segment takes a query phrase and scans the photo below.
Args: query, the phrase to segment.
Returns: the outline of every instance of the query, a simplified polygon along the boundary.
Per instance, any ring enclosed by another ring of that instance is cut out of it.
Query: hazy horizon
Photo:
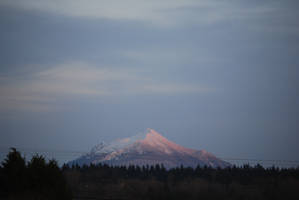
[[[299,112],[299,69],[299,25],[298,2],[292,0],[254,1],[172,0],[160,1],[156,0],[100,1],[63,0],[59,1],[17,0],[1,0],[0,5],[0,128],[0,147],[64,150],[86,152],[97,143],[135,135],[151,127],[170,140],[183,146],[199,150],[204,149],[220,157],[274,160],[298,160]]]

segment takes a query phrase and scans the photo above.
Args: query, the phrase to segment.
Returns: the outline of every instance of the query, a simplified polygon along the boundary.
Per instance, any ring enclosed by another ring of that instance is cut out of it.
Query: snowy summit
[[[224,167],[230,166],[230,164],[217,158],[212,154],[204,150],[200,150],[200,151],[184,147],[175,143],[170,141],[154,130],[149,128],[144,132],[131,137],[116,140],[109,143],[102,142],[92,148],[90,152],[69,163],[70,165],[74,164],[78,164],[80,165],[94,163],[92,164],[104,163],[112,165],[148,165],[163,164],[166,168],[170,168],[180,166],[180,165],[194,167],[199,166]]]

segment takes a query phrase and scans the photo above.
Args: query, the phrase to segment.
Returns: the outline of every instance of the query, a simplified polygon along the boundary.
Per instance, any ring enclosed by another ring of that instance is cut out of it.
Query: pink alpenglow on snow
[[[167,168],[177,167],[182,165],[192,167],[201,166],[220,167],[224,168],[230,166],[230,163],[224,161],[218,158],[204,150],[198,150],[187,148],[170,141],[154,130],[149,128],[143,133],[141,133],[134,136],[110,142],[111,143],[101,143],[92,148],[90,152],[82,156],[75,160],[68,163],[69,165],[76,164],[82,165],[85,164],[91,164],[105,163],[111,165],[137,165],[141,166],[146,165],[151,165],[162,164]]]
[[[189,154],[194,153],[196,150],[186,148],[168,140],[164,137],[155,131],[155,130],[149,128],[148,127],[147,132],[145,139],[140,141],[140,143],[144,144],[161,151],[165,153],[169,154],[177,152]]]

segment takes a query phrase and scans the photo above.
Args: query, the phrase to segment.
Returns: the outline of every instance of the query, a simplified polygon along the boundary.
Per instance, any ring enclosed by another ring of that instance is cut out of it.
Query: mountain
[[[94,163],[92,164],[105,163],[111,165],[149,165],[162,164],[167,168],[179,167],[180,165],[194,167],[199,166],[224,167],[230,166],[230,163],[224,161],[216,157],[212,154],[204,150],[197,150],[186,148],[168,140],[154,130],[148,128],[145,132],[132,137],[117,140],[110,143],[101,143],[93,147],[90,152],[68,163],[69,165],[78,164],[80,165]]]

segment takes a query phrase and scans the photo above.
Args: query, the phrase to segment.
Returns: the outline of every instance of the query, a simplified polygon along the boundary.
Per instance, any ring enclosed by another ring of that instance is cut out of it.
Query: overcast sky
[[[154,129],[169,139],[184,146],[197,149],[205,149],[221,157],[299,160],[299,87],[299,1],[283,0],[222,1],[210,0],[35,0],[0,0],[0,146],[5,147],[40,148],[82,151],[86,151],[99,142],[135,135],[149,127]]]

